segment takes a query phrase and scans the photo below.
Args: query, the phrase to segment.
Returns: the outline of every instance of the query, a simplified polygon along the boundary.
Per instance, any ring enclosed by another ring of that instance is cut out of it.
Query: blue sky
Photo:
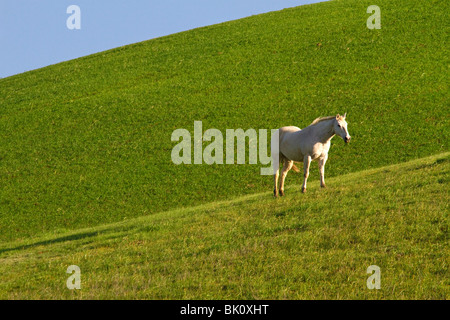
[[[10,0],[0,0],[0,77],[2,78],[19,73],[113,48],[203,26],[209,25],[257,14],[310,3],[319,2],[319,0],[158,0]],[[67,8],[71,5],[77,5],[80,9],[81,29],[70,30],[65,22],[72,15],[67,13]]]

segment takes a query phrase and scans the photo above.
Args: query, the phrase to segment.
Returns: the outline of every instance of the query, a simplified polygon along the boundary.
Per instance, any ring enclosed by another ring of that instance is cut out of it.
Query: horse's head
[[[346,117],[346,113],[342,116],[338,114],[336,117],[334,124],[334,130],[335,134],[339,135],[347,144],[350,141],[351,137],[348,131],[347,127],[347,123],[345,119]]]

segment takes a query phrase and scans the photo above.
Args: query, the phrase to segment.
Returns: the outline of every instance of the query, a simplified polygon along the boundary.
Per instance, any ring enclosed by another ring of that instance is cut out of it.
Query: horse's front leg
[[[309,174],[309,170],[311,161],[311,157],[308,155],[304,157],[304,181],[302,187],[302,193],[305,193],[306,191],[307,177],[308,179]]]
[[[328,155],[326,153],[326,155],[319,159],[319,164],[320,180],[320,184],[322,188],[324,188],[326,187],[325,183],[324,174],[325,176],[324,172],[325,164],[327,160]]]

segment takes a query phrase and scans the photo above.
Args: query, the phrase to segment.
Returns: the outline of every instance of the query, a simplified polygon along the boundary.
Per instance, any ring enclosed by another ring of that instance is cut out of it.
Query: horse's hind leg
[[[292,167],[294,163],[295,162],[285,159],[281,174],[280,189],[280,195],[283,196],[284,196],[284,184],[286,176],[289,171]]]
[[[273,194],[274,192],[274,197],[278,197],[278,188],[279,170],[280,161],[281,163],[283,160],[283,158],[281,154],[277,154],[279,155],[272,155],[273,161],[274,179],[274,187]]]
[[[274,187],[273,194],[274,192],[274,197],[277,197],[278,195],[278,187],[277,189],[279,174],[279,169],[277,169],[274,175]]]

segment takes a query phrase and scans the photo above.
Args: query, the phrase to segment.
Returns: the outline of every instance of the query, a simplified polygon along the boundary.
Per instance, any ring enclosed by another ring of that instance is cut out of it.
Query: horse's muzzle
[[[344,139],[345,143],[349,143],[351,138],[350,135],[349,137],[345,137]]]

